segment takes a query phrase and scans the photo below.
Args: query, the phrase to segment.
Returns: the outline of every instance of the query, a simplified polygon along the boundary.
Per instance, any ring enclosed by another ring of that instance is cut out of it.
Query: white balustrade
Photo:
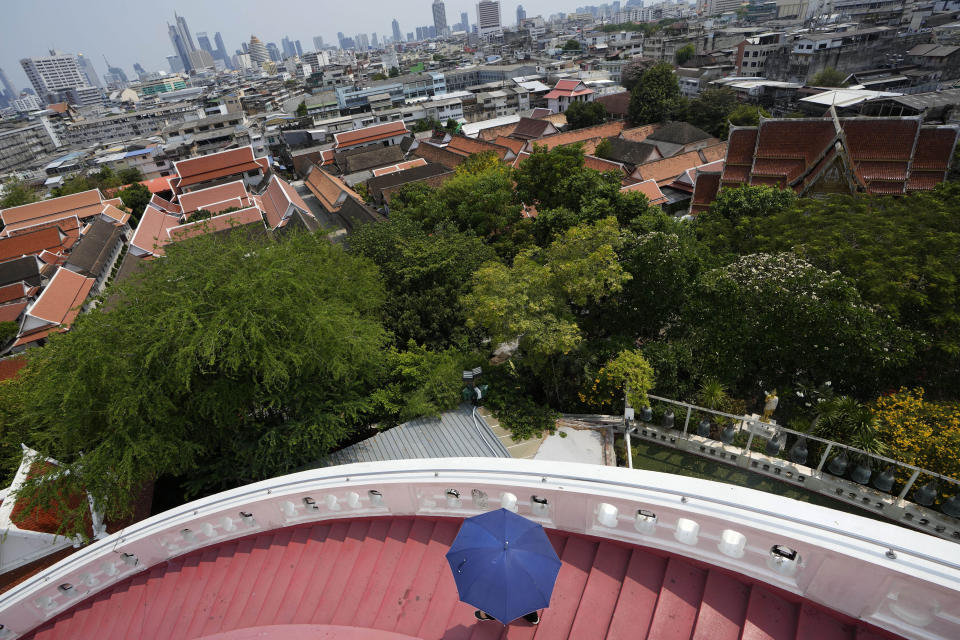
[[[88,546],[0,596],[0,624],[11,640],[24,634],[83,599],[173,557],[225,541],[293,525],[355,517],[410,516],[467,517],[502,507],[538,521],[548,527],[659,549],[740,573],[909,638],[960,638],[960,620],[952,613],[960,610],[960,560],[956,544],[896,526],[736,486],[668,474],[570,463],[486,458],[419,460],[359,464],[313,470],[257,483],[198,500],[150,518]]]

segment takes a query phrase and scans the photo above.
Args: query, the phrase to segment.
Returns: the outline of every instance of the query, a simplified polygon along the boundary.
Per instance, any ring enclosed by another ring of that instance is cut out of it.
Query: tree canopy
[[[672,67],[669,63],[661,62],[653,66],[644,72],[639,82],[632,90],[629,106],[629,118],[635,124],[644,124],[673,119],[679,109],[683,109],[683,103],[679,88],[679,84]]]
[[[23,181],[15,179],[10,179],[3,186],[3,194],[0,198],[0,209],[2,209],[19,206],[37,201],[39,197],[35,190]]]
[[[833,67],[827,67],[814,75],[809,81],[810,86],[831,87],[842,87],[846,86],[845,80],[847,76]]]
[[[180,477],[191,494],[227,487],[287,472],[321,457],[336,444],[370,422],[409,416],[403,407],[415,389],[417,413],[430,413],[458,402],[459,381],[434,384],[434,375],[455,375],[459,361],[419,348],[396,350],[380,318],[385,293],[373,264],[329,243],[323,235],[291,235],[275,243],[238,231],[199,237],[167,247],[167,255],[111,288],[109,305],[80,316],[70,332],[53,336],[47,346],[27,352],[27,365],[15,379],[0,385],[0,425],[6,450],[13,451],[23,441],[61,462],[60,479],[70,487],[88,490],[107,517],[121,517],[130,513],[131,500],[145,484],[163,475]],[[28,496],[44,498],[51,485],[36,481],[25,490]],[[78,520],[65,522],[68,529],[77,530]]]
[[[689,43],[676,50],[675,57],[676,62],[680,67],[693,58],[696,54],[696,50],[693,43]]]
[[[601,102],[574,102],[569,105],[565,113],[569,129],[577,129],[601,124],[606,121],[607,115],[607,109]]]

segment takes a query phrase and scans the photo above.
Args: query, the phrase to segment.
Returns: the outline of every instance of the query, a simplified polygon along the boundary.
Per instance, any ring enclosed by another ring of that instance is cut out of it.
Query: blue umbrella
[[[505,624],[519,617],[548,606],[561,563],[541,525],[501,508],[465,520],[446,557],[450,565],[461,600],[476,607]]]

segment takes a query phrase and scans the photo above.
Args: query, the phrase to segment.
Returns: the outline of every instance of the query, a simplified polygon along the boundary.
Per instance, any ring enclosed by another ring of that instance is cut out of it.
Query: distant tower
[[[324,45],[322,36],[316,36],[313,38],[314,50],[317,51],[322,50]]]
[[[258,67],[270,60],[266,47],[256,36],[251,35],[248,48],[252,63]]]
[[[303,49],[300,40],[296,40],[294,43],[297,55],[302,57],[303,55]]]
[[[212,57],[216,57],[216,54],[206,32],[197,32],[197,45],[203,50],[209,53]]]
[[[90,86],[98,87],[102,87],[102,84],[90,59],[81,54],[77,54],[77,63],[81,73],[83,74]]]
[[[517,24],[519,27],[526,18],[526,12],[522,5],[518,5],[517,10]]]
[[[217,55],[223,62],[227,68],[232,68],[232,63],[230,57],[227,52],[223,39],[220,32],[216,32],[214,40],[217,48]]]
[[[398,21],[395,19],[393,19],[392,24],[392,34],[394,42],[402,42],[402,37],[400,27]]]
[[[481,0],[477,5],[477,25],[479,29],[479,34],[482,36],[492,33],[497,33],[502,31],[501,15],[500,8],[500,2],[495,0]]]
[[[133,67],[135,72],[140,76],[141,76],[147,73],[140,63],[134,63]]]
[[[462,12],[460,15],[462,28],[466,33],[470,33],[470,27],[469,20],[467,12]]]
[[[445,10],[445,5],[443,0],[434,0],[432,7],[434,23],[437,37],[442,37],[448,33],[448,28]]]
[[[17,98],[19,94],[14,85],[10,81],[1,67],[0,69],[0,85],[2,85],[4,95],[11,101]]]

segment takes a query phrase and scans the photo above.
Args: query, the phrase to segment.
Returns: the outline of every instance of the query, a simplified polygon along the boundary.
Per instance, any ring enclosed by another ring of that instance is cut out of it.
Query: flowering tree
[[[924,388],[913,389],[901,388],[898,392],[880,397],[872,408],[879,430],[890,451],[890,455],[898,460],[960,479],[960,459],[956,456],[960,446],[960,404],[931,402],[924,398]]]
[[[829,273],[815,267],[792,253],[747,255],[726,266],[706,273],[689,299],[684,320],[689,329],[696,354],[704,368],[739,389],[752,388],[759,379],[771,384],[792,386],[801,380],[832,380],[839,388],[862,395],[875,393],[878,386],[895,375],[896,369],[913,358],[915,337],[863,302],[855,288],[837,272]]]

